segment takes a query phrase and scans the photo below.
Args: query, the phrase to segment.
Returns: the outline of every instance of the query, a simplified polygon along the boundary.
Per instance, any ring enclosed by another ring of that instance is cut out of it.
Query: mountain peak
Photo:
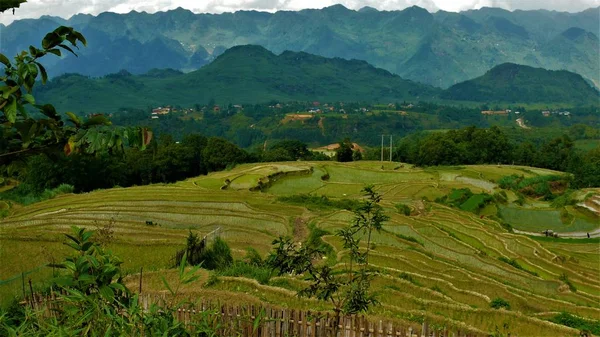
[[[491,69],[480,77],[454,85],[442,93],[442,98],[453,100],[464,100],[484,102],[536,103],[556,103],[589,104],[598,103],[599,93],[587,83],[580,75],[564,70],[555,71],[511,63],[503,63]]]
[[[378,10],[376,8],[368,6],[364,6],[357,11],[360,13],[369,13],[378,12]]]

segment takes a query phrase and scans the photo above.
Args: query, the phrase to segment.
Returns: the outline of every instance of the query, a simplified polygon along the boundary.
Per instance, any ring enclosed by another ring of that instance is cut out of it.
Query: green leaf
[[[106,126],[108,126],[112,124],[108,118],[106,116],[102,115],[97,115],[90,118],[84,123],[83,122],[83,127],[97,126],[101,125]]]
[[[71,48],[64,44],[59,44],[59,48],[60,47],[70,52],[77,57],[79,56],[71,49]]]
[[[114,293],[113,289],[108,286],[104,285],[99,288],[99,292],[102,297],[106,300],[110,302],[114,301]]]
[[[46,49],[51,49],[62,43],[65,40],[55,31],[53,32],[49,32],[51,33],[46,34],[42,41],[42,48],[48,50]]]
[[[35,62],[35,63],[38,67],[41,74],[42,80],[42,84],[45,84],[47,81],[48,77],[46,69],[38,62]]]
[[[29,94],[24,94],[22,97],[23,100],[28,103],[33,105],[34,103],[35,105],[35,99],[33,95]]]
[[[163,276],[161,276],[161,279],[163,283],[167,289],[171,294],[172,295],[176,294],[174,292],[169,285],[165,277]]]
[[[0,53],[0,63],[4,64],[6,67],[10,67],[11,65],[10,61],[9,60],[5,55]]]
[[[76,127],[80,128],[82,123],[81,121],[75,114],[71,112],[68,112],[66,113],[69,118],[70,121],[74,123]]]
[[[41,113],[55,120],[60,120],[60,118],[57,113],[55,109],[52,105],[48,104],[46,104],[42,106],[38,105],[34,106],[39,109]]]
[[[14,97],[10,96],[8,100],[8,104],[4,107],[4,114],[10,123],[15,123],[17,115],[17,103]]]
[[[55,55],[60,57],[62,54],[60,50],[55,48],[56,49],[50,49],[46,51],[49,53],[51,53]]]

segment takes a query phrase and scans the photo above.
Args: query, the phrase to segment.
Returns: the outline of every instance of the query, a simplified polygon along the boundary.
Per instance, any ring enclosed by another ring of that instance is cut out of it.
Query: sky
[[[573,12],[578,12],[588,8],[600,6],[600,0],[29,0],[17,9],[14,15],[8,11],[0,14],[0,23],[8,24],[15,20],[26,18],[37,18],[43,15],[59,16],[64,18],[68,18],[75,14],[82,13],[97,15],[102,12],[108,11],[120,13],[126,13],[132,10],[150,12],[164,11],[180,7],[186,8],[196,13],[214,13],[231,12],[239,10],[257,10],[273,12],[279,10],[298,10],[308,8],[321,8],[340,3],[350,9],[359,9],[365,6],[369,6],[382,10],[400,10],[415,5],[422,7],[432,12],[439,10],[451,11],[456,12],[471,9],[478,9],[482,7],[497,7],[509,10],[523,10],[542,9]]]

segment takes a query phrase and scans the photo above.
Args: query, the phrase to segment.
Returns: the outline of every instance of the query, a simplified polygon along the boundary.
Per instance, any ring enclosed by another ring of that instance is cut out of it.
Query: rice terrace
[[[114,234],[108,248],[122,258],[128,287],[137,291],[141,268],[143,268],[143,294],[165,295],[165,289],[160,276],[175,279],[172,257],[182,247],[190,231],[201,237],[220,227],[222,237],[230,246],[235,259],[243,259],[251,247],[263,258],[272,248],[272,241],[280,236],[291,236],[295,242],[318,241],[330,248],[322,262],[337,268],[348,262],[343,243],[334,233],[352,221],[353,214],[343,206],[364,198],[361,191],[368,182],[382,197],[381,204],[388,218],[381,231],[372,233],[370,265],[378,271],[371,285],[380,303],[370,310],[369,317],[389,319],[417,327],[426,322],[435,331],[461,331],[475,335],[514,336],[579,336],[581,330],[556,323],[557,316],[565,315],[594,324],[600,316],[600,264],[598,208],[593,206],[600,189],[577,190],[574,197],[580,203],[556,209],[546,202],[530,197],[520,200],[511,188],[501,188],[498,183],[513,175],[526,179],[560,175],[554,171],[515,166],[469,166],[422,168],[391,162],[358,161],[351,163],[321,162],[299,162],[244,164],[231,169],[174,183],[102,190],[81,194],[67,194],[27,206],[14,205],[0,224],[0,276],[0,295],[4,305],[23,293],[25,280],[31,280],[35,289],[42,289],[54,271],[45,265],[59,261],[67,252],[63,236],[73,224],[94,230],[110,227]],[[207,298],[232,305],[252,304],[303,310],[328,311],[329,303],[294,295],[309,282],[301,275],[289,276],[208,271],[201,268],[199,280],[182,286],[180,296],[198,299]],[[543,234],[548,230],[558,234],[556,238]],[[580,238],[582,233],[590,233],[591,239]]]

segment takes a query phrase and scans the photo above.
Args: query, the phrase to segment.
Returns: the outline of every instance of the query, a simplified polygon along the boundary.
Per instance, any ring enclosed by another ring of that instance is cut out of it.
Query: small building
[[[217,105],[216,104],[213,108],[213,112],[220,112],[221,110],[219,106]]]
[[[544,117],[546,117],[550,116],[551,112],[549,111],[543,111],[541,112]]]
[[[486,115],[507,115],[509,114],[509,110],[499,110],[493,111],[495,110],[485,110],[481,111],[481,114]]]
[[[170,113],[172,109],[170,108],[172,107],[168,106],[166,107],[161,107],[155,108],[152,110],[152,114],[161,115],[165,115]]]
[[[316,107],[320,106],[320,102],[316,101],[315,101],[311,104],[314,104],[312,105]]]

